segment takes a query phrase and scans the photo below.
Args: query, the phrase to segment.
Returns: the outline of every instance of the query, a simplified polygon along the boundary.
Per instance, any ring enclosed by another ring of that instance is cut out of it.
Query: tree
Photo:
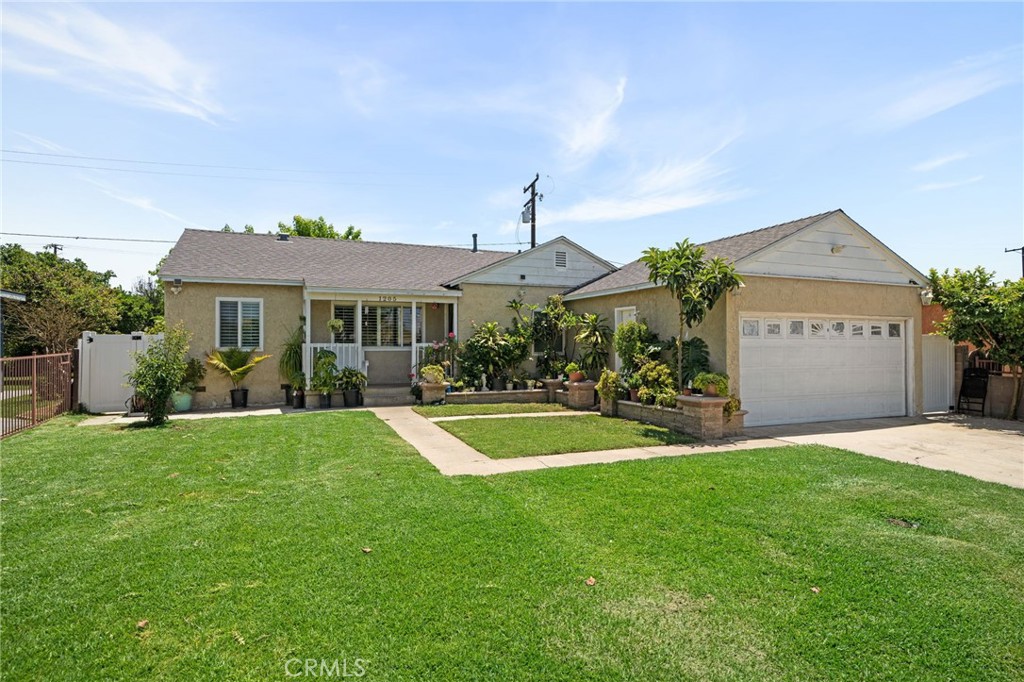
[[[115,329],[119,314],[119,298],[117,290],[111,287],[110,280],[114,275],[113,271],[99,272],[91,271],[81,259],[70,261],[47,251],[32,254],[17,244],[0,245],[0,287],[26,294],[28,301],[7,303],[3,308],[5,344],[11,355],[27,354],[33,352],[64,352],[72,348],[83,331],[109,332]]]
[[[742,280],[730,263],[721,258],[705,259],[705,249],[685,239],[672,248],[664,250],[653,247],[644,251],[640,260],[648,266],[650,282],[664,285],[678,301],[680,333],[677,337],[677,376],[680,392],[683,388],[682,381],[682,344],[690,329],[702,322],[718,300],[727,292],[736,289],[742,284]]]
[[[939,303],[945,311],[945,317],[937,326],[940,332],[956,343],[969,343],[987,352],[989,359],[1010,367],[1015,386],[1006,419],[1015,419],[1021,398],[1024,357],[1024,280],[995,282],[994,274],[979,266],[972,270],[954,269],[952,274],[947,270],[940,275],[934,268],[929,272],[934,302]]]
[[[242,232],[245,234],[255,234],[255,228],[250,224],[246,224],[243,228]],[[227,233],[234,233],[235,231],[230,225],[226,223],[220,231]]]
[[[187,357],[190,335],[180,323],[165,332],[164,337],[149,344],[146,350],[134,354],[135,366],[126,376],[136,395],[144,403],[148,424],[156,426],[167,420],[172,393],[180,388],[185,378],[188,366]]]
[[[339,234],[332,224],[327,223],[323,216],[313,219],[308,219],[298,215],[294,215],[291,226],[283,222],[278,223],[278,233],[298,236],[350,240],[361,240],[361,230],[357,229],[351,225],[346,228],[344,232]]]
[[[114,331],[122,333],[130,333],[134,331],[148,331],[158,327],[163,318],[164,308],[164,289],[160,284],[151,278],[137,278],[129,292],[117,288],[119,311],[119,318]]]

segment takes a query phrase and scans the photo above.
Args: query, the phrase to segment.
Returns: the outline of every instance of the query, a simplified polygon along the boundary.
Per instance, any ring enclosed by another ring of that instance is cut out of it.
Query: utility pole
[[[1021,252],[1022,268],[1022,278],[1024,278],[1024,246],[1012,249],[1008,248],[1004,249],[1004,253],[1017,252]]]
[[[63,251],[63,246],[59,244],[55,243],[52,243],[44,245],[44,249],[53,249],[53,255],[57,257],[58,251]]]
[[[524,204],[524,209],[522,217],[524,223],[528,215],[531,226],[531,242],[530,249],[535,248],[537,244],[536,237],[536,205],[538,200],[543,201],[543,194],[538,194],[536,190],[536,186],[539,179],[539,173],[537,173],[534,180],[523,189],[523,193],[530,192],[530,197]]]

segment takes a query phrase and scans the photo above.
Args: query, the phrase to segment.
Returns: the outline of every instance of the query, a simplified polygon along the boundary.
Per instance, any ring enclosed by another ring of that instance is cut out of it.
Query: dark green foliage
[[[283,222],[278,222],[278,233],[307,237],[349,240],[361,240],[361,230],[350,225],[342,233],[338,233],[333,224],[327,223],[323,216],[313,219],[305,218],[300,215],[294,215],[291,226]]]
[[[639,366],[650,360],[657,360],[663,349],[656,333],[652,332],[643,321],[630,321],[622,324],[615,330],[613,340],[616,353],[621,360],[623,372],[627,374],[633,373]]]
[[[580,369],[592,378],[607,364],[608,353],[613,337],[612,331],[605,317],[592,313],[586,313],[578,316],[578,328],[575,339],[579,346],[581,352],[579,361]]]
[[[146,350],[135,354],[135,368],[127,374],[128,383],[132,386],[135,395],[145,407],[147,422],[151,425],[159,425],[166,421],[172,394],[182,386],[188,367],[187,358],[189,334],[181,324],[165,331],[163,338],[150,343]]]
[[[641,402],[648,404],[654,404],[666,407],[674,407],[676,392],[671,368],[664,363],[657,361],[651,361],[639,368],[633,375],[639,384],[638,396]]]
[[[682,373],[680,383],[684,388],[700,373],[710,371],[709,350],[707,345],[701,337],[694,337],[684,340],[681,345],[682,356],[681,369]],[[677,346],[676,353],[681,348]]]
[[[300,323],[290,334],[283,345],[279,354],[279,361],[278,368],[280,377],[286,381],[290,381],[293,376],[302,371],[302,356],[305,334],[304,319],[300,317]]]
[[[151,278],[138,278],[128,292],[117,288],[118,300],[118,313],[119,317],[114,331],[121,333],[128,333],[142,331],[153,332],[161,326],[164,313],[164,288],[158,282]]]

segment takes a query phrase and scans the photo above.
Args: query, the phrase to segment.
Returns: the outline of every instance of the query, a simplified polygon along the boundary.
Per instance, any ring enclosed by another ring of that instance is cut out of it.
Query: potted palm
[[[185,412],[192,409],[193,394],[204,378],[206,373],[206,369],[202,362],[196,358],[192,358],[187,362],[185,373],[177,389],[172,395],[172,401],[175,412]]]
[[[292,404],[295,387],[292,380],[295,374],[302,372],[302,356],[305,333],[304,318],[300,318],[301,323],[289,336],[283,345],[279,357],[278,369],[281,378],[285,383],[281,385],[285,392],[285,404]]]
[[[259,363],[271,357],[271,355],[254,356],[254,350],[244,350],[238,347],[212,351],[207,358],[207,364],[215,369],[232,382],[233,387],[230,392],[232,408],[242,408],[247,407],[248,388],[240,387],[243,381]]]
[[[344,407],[357,407],[360,403],[360,394],[367,384],[367,378],[365,374],[353,368],[346,367],[341,370],[338,376],[338,386],[343,391]]]
[[[317,391],[320,395],[319,404],[320,408],[331,408],[332,394],[338,384],[338,371],[334,354],[329,352],[322,352],[317,359],[310,382],[311,388]]]

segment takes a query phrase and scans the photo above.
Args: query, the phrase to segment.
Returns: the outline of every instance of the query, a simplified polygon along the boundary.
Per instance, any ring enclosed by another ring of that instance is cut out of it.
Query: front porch
[[[303,371],[308,381],[318,353],[328,351],[335,355],[338,368],[354,368],[366,374],[369,386],[409,386],[411,374],[415,374],[423,361],[425,351],[436,342],[443,342],[458,326],[458,292],[432,296],[402,296],[386,294],[359,297],[344,293],[307,291],[304,296],[305,340],[303,347]],[[331,320],[340,320],[343,326],[339,332],[331,329],[327,323]]]

